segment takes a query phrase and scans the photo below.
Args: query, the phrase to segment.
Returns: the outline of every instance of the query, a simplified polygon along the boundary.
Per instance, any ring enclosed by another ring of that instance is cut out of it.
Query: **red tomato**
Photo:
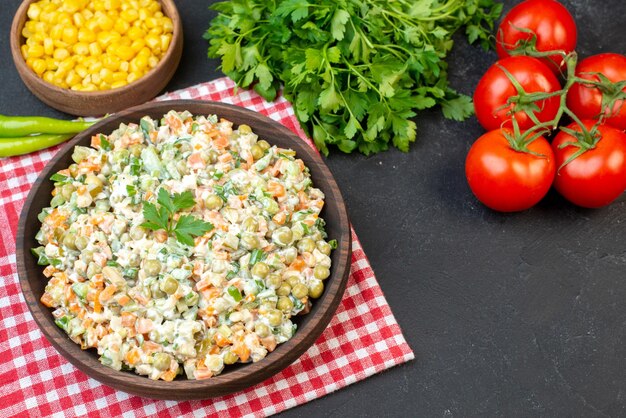
[[[581,78],[596,81],[600,81],[596,75],[584,74],[593,72],[604,74],[611,82],[618,82],[626,80],[626,56],[613,53],[605,53],[589,57],[581,61],[578,65],[576,71],[576,75]],[[601,91],[597,88],[577,83],[572,86],[568,92],[567,101],[567,106],[571,110],[581,119],[597,119],[601,113],[602,95]],[[623,100],[616,102],[610,112],[613,116],[606,118],[605,123],[621,130],[626,130],[626,105]],[[626,91],[626,86],[623,90]]]
[[[518,94],[516,89],[500,66],[508,70],[521,85],[526,93],[541,92],[545,93],[559,91],[561,87],[558,80],[548,67],[538,59],[525,56],[513,56],[498,61],[488,69],[479,82],[474,93],[474,104],[477,118],[482,126],[489,131],[501,128],[506,121],[506,127],[511,127],[510,116],[506,114],[510,111],[511,106],[504,108],[509,98]],[[553,120],[559,110],[559,96],[555,96],[537,103],[541,111],[534,112],[541,123]],[[517,111],[514,116],[522,130],[530,129],[534,124],[525,112]]]
[[[532,34],[518,30],[517,28],[530,29],[536,36],[536,49],[543,52],[548,51],[562,50],[568,53],[575,49],[577,40],[577,29],[573,17],[563,5],[557,1],[551,0],[526,0],[515,6],[503,19],[497,31],[497,41],[496,49],[499,57],[503,58],[509,55],[509,51],[515,47],[519,41],[525,41],[532,38]],[[550,69],[558,73],[563,64],[562,56],[555,55],[545,59]]]
[[[555,177],[554,185],[557,191],[569,201],[579,206],[590,208],[595,208],[606,206],[622,194],[626,187],[626,134],[609,126],[603,125],[598,128],[601,138],[594,148],[587,151],[561,168]],[[580,148],[570,145],[559,148],[564,143],[577,141],[570,135],[562,131],[555,137],[552,146],[555,156],[556,166],[559,167],[573,155]],[[591,129],[595,121],[583,121],[586,128]],[[567,127],[580,132],[580,127],[574,123]]]
[[[472,146],[467,156],[465,166],[466,178],[473,193],[480,201],[491,209],[503,212],[511,212],[525,210],[535,205],[546,195],[553,181],[555,173],[555,164],[553,152],[547,140],[543,137],[539,137],[528,146],[529,150],[542,156],[513,150],[503,133],[512,133],[507,129],[498,129],[487,133],[480,137]]]

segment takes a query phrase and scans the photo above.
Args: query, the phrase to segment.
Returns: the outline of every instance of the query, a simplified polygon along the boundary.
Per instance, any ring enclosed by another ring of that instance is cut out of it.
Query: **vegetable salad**
[[[206,379],[221,373],[225,365],[260,361],[279,344],[291,339],[296,329],[292,316],[309,312],[311,300],[321,296],[331,265],[330,253],[337,241],[327,241],[321,214],[325,195],[312,185],[308,169],[292,150],[279,148],[259,139],[246,124],[233,129],[233,123],[213,115],[195,117],[188,112],[169,111],[160,121],[145,117],[137,124],[123,124],[109,135],[93,135],[90,147],[76,146],[72,156],[75,163],[51,176],[55,184],[52,201],[39,215],[42,226],[36,237],[41,246],[33,250],[49,280],[40,302],[53,309],[55,321],[82,349],[96,348],[102,363],[114,369],[134,369],[137,374],[168,381],[183,373],[190,379]]]

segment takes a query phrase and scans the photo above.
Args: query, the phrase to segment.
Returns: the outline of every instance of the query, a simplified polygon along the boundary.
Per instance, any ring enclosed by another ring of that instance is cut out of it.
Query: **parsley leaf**
[[[169,234],[174,234],[179,242],[186,245],[193,246],[194,242],[193,237],[201,236],[205,233],[211,231],[214,227],[210,222],[206,222],[191,215],[180,215],[177,221],[174,221],[174,214],[181,210],[192,208],[195,204],[192,192],[188,191],[171,195],[164,189],[160,188],[157,194],[157,200],[159,207],[150,202],[144,202],[143,211],[143,215],[146,222],[142,223],[141,226],[155,231],[160,230],[164,230]]]
[[[470,43],[478,42],[484,48],[489,48],[494,40],[492,32],[503,6],[491,0],[442,1],[438,0],[420,0],[389,2],[385,0],[278,0],[271,2],[260,0],[232,0],[218,2],[211,7],[218,12],[204,36],[210,42],[208,57],[221,58],[221,70],[243,88],[252,88],[267,100],[274,100],[280,90],[293,105],[295,114],[304,130],[322,153],[327,154],[332,147],[348,153],[357,150],[365,154],[387,150],[391,144],[405,152],[416,139],[417,127],[413,119],[417,112],[440,105],[446,119],[463,120],[472,114],[471,99],[453,91],[448,84],[446,56],[452,50],[454,33],[464,30]]]
[[[190,246],[194,245],[193,237],[201,236],[205,233],[210,231],[214,228],[212,224],[196,218],[190,215],[181,215],[178,220],[174,229],[174,233],[178,240],[182,243]]]

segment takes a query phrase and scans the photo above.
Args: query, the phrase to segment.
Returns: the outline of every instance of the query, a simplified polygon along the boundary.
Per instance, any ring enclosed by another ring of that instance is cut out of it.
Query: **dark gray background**
[[[394,150],[370,157],[335,153],[326,159],[343,192],[355,228],[390,305],[417,359],[283,414],[287,416],[586,416],[626,416],[626,200],[622,199],[607,208],[596,210],[577,209],[552,192],[536,207],[523,213],[503,215],[486,209],[474,199],[464,179],[464,158],[472,142],[484,132],[474,118],[462,124],[442,119],[439,111],[428,111],[418,116],[419,139],[407,155]],[[579,29],[579,53],[583,56],[606,51],[626,53],[626,3],[622,0],[587,1],[573,0],[564,2],[576,19]],[[218,78],[217,61],[206,59],[207,44],[201,37],[214,13],[206,9],[212,1],[177,0],[184,26],[185,46],[182,61],[167,91]],[[10,24],[19,0],[2,0],[0,7],[0,114],[64,116],[37,100],[21,82],[10,57],[8,39]],[[495,55],[470,46],[460,36],[450,57],[451,81],[458,90],[470,94],[482,74],[495,59]],[[517,2],[505,1],[505,11]]]

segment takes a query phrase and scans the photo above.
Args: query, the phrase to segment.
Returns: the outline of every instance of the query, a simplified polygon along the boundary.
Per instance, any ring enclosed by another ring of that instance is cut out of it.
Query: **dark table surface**
[[[622,198],[608,208],[590,211],[574,207],[552,192],[534,209],[518,214],[496,214],[477,203],[464,180],[464,158],[472,142],[484,132],[474,118],[462,124],[443,119],[439,111],[427,111],[418,116],[418,141],[406,155],[395,150],[372,156],[333,154],[326,160],[342,189],[353,223],[389,303],[417,359],[282,414],[286,416],[586,416],[626,416],[626,199]],[[583,57],[597,52],[626,52],[625,0],[564,0],[579,25],[579,52]],[[179,68],[166,90],[170,91],[221,76],[217,61],[206,59],[207,44],[201,37],[214,13],[206,9],[212,1],[176,0],[184,25],[185,48]],[[2,0],[0,7],[0,113],[63,116],[34,97],[21,82],[10,57],[8,38],[11,20],[20,0]],[[470,46],[459,36],[449,60],[452,86],[470,95],[481,75],[495,59],[495,55]],[[505,12],[517,2],[505,0]]]

